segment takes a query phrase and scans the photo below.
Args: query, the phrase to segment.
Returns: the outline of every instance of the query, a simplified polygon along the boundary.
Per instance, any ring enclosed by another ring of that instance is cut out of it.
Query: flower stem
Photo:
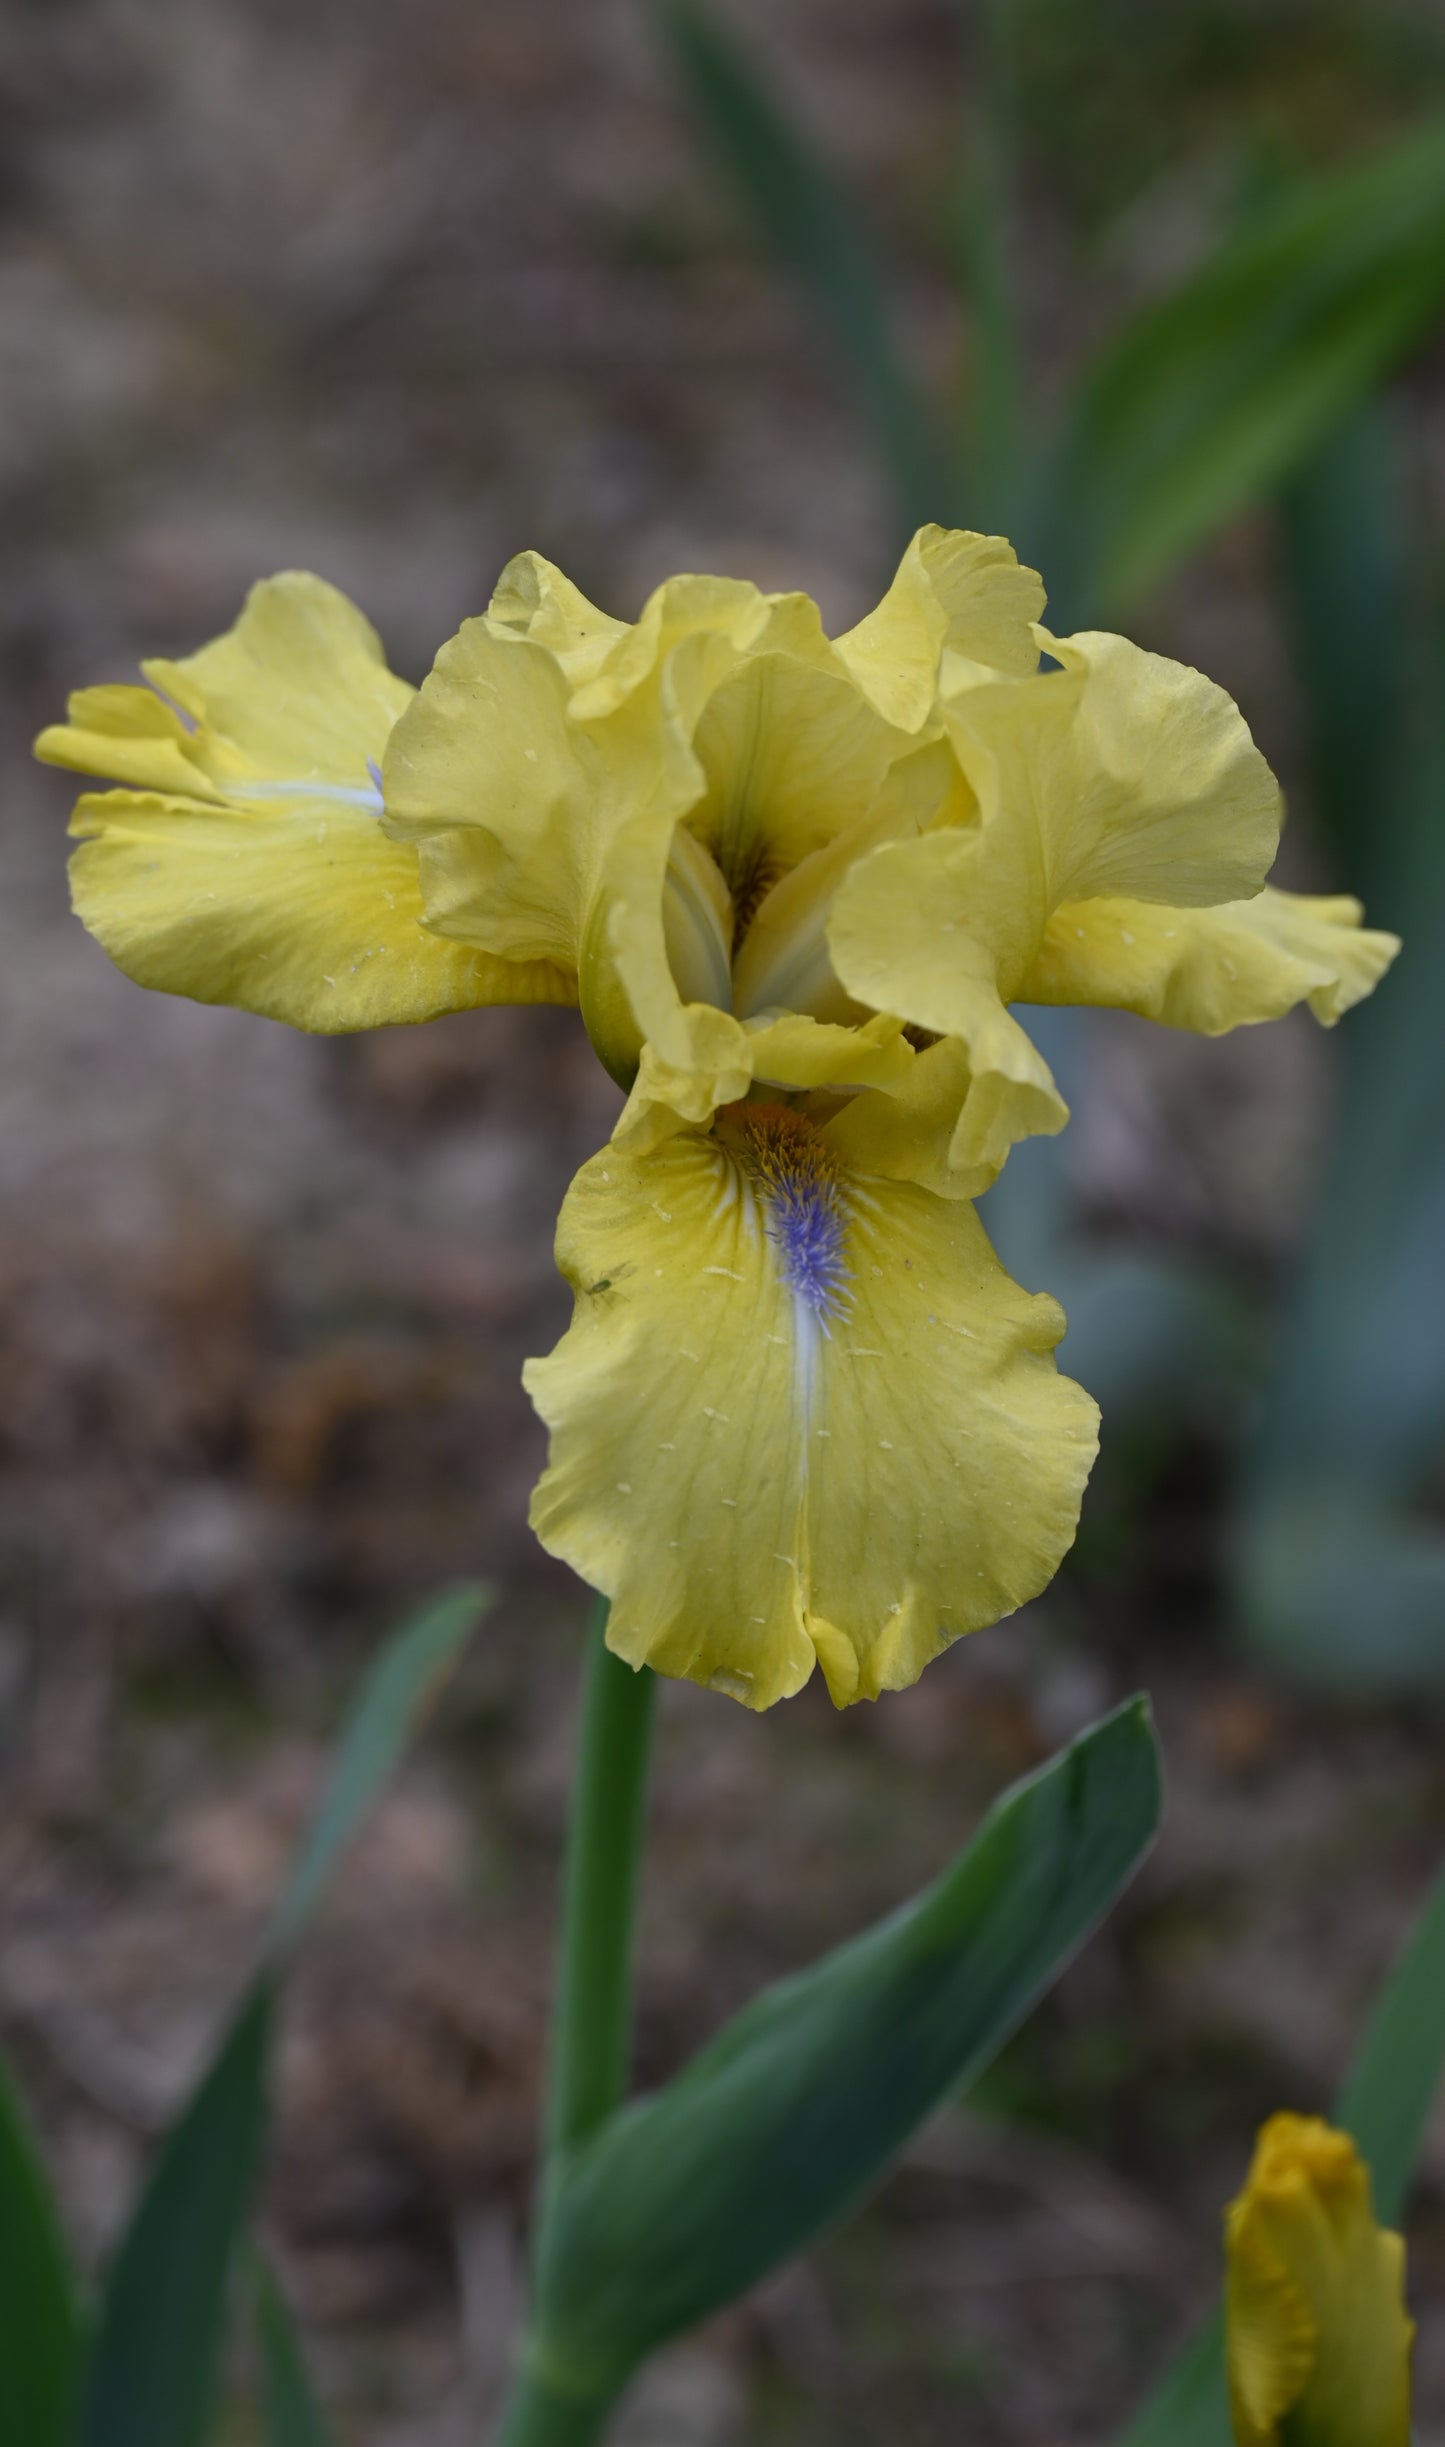
[[[607,1607],[600,1605],[591,1628],[585,1673],[576,1778],[567,1847],[561,1939],[544,2132],[543,2218],[562,2164],[605,2120],[624,2096],[630,2056],[633,1931],[655,1679],[649,1668],[632,1669],[605,1646]]]
[[[568,2160],[603,2124],[625,2095],[631,2049],[633,1936],[655,1680],[649,1668],[633,1670],[606,1647],[607,1606],[599,1604],[589,1633],[574,1791],[567,1844],[560,1944],[544,2122],[536,2263],[543,2261],[549,2221]],[[588,2447],[599,2437],[611,2400],[578,2395],[541,2370],[535,2353],[523,2357],[495,2447]]]

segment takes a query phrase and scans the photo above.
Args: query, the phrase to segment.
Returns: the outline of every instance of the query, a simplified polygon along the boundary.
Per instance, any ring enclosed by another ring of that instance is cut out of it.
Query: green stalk
[[[585,1674],[576,1781],[568,1838],[558,1980],[553,2012],[552,2050],[544,2125],[543,2215],[565,2158],[587,2140],[624,2097],[630,2060],[632,1961],[637,1872],[641,1847],[655,1678],[647,1667],[635,1671],[605,1647],[607,1606],[598,1607],[591,1632]]]
[[[605,1601],[598,1606],[589,1635],[573,1802],[568,1833],[558,1968],[545,2113],[536,2260],[544,2255],[548,2219],[568,2161],[620,2105],[626,2090],[631,2048],[633,1939],[655,1680],[649,1668],[634,1670],[607,1650]],[[536,2349],[522,2361],[496,2447],[586,2447],[599,2436],[609,2403],[571,2393],[555,2375],[543,2374]]]

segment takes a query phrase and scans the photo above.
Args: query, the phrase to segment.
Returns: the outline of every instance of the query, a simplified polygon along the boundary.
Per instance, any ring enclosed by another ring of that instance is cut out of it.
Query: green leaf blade
[[[1224,2352],[1223,2314],[1217,2313],[1172,2364],[1152,2399],[1123,2435],[1117,2447],[1233,2447]]]
[[[81,2323],[77,2289],[57,2210],[27,2119],[6,2068],[0,2064],[0,2439],[26,2443],[26,2447],[62,2447],[73,2403],[81,2339]]]
[[[1336,2120],[1351,2133],[1372,2169],[1376,2213],[1384,2224],[1399,2219],[1445,2061],[1445,1873],[1441,1873],[1414,1924],[1377,2004],[1336,2108]]]
[[[312,2389],[301,2342],[285,2299],[267,2262],[258,2252],[252,2264],[254,2312],[262,2364],[262,2404],[264,2447],[330,2447],[329,2435]]]
[[[1097,1923],[1151,1842],[1159,1809],[1158,1761],[1145,1705],[1133,1701],[1000,1801],[966,1852],[917,1902],[749,2007],[667,2090],[621,2114],[566,2170],[543,2238],[535,2367],[578,2392],[607,2393],[645,2353],[738,2294],[851,2206],[927,2113],[986,2062]]]
[[[294,1944],[343,1854],[395,1769],[420,1719],[458,1660],[464,1646],[492,1599],[481,1585],[463,1585],[438,1597],[388,1641],[362,1686],[344,1724],[327,1790],[273,1919],[270,1943],[274,1953],[284,1953]]]
[[[115,2255],[84,2380],[75,2447],[205,2447],[214,2406],[230,2272],[252,2199],[265,2129],[272,2032],[279,1980],[289,1954],[342,1855],[398,1762],[426,1707],[455,1663],[488,1599],[471,1587],[450,1591],[424,1609],[385,1644],[345,1721],[329,1783],[271,1926],[263,1970],[242,1999],[209,2068],[158,2152],[134,2215]]]
[[[663,38],[704,140],[741,199],[765,245],[792,275],[833,344],[883,465],[890,474],[902,524],[909,530],[934,519],[949,522],[951,489],[930,429],[929,414],[896,343],[878,265],[839,182],[739,43],[697,0],[660,0],[658,15]]]
[[[110,2272],[89,2364],[77,2436],[79,2447],[205,2447],[214,2406],[232,2252],[255,2185],[264,2127],[266,2074],[274,1999],[273,1985],[264,1977],[251,1988],[206,2076],[163,2144]]]
[[[1278,483],[1427,330],[1445,295],[1445,123],[1435,121],[1368,162],[1309,182],[1223,244],[1197,275],[1130,323],[1087,374],[1056,456],[1047,490],[1072,604],[1112,612],[1153,582],[1232,512]]]

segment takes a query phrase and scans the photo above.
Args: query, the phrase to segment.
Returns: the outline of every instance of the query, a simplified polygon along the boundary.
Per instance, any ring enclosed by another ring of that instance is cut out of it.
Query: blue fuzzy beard
[[[826,1333],[829,1321],[844,1315],[851,1272],[846,1263],[847,1217],[835,1163],[825,1143],[807,1119],[782,1106],[745,1107],[740,1119],[745,1158],[766,1210],[766,1229],[779,1255],[780,1272],[789,1290],[810,1309]]]

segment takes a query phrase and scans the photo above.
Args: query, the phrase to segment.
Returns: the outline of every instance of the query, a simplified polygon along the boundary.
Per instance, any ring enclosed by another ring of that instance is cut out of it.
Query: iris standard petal
[[[635,625],[625,626],[589,680],[575,691],[571,708],[580,721],[607,720],[640,691],[652,689],[665,673],[669,678],[672,709],[690,729],[715,686],[755,652],[780,651],[821,666],[831,657],[816,604],[804,594],[766,594],[749,581],[688,573],[667,580],[651,595]]]
[[[440,933],[512,961],[548,961],[572,978],[596,1050],[621,1085],[631,1084],[648,1024],[617,971],[617,922],[632,910],[659,982],[669,979],[664,887],[676,821],[702,790],[700,771],[679,726],[640,701],[625,705],[607,722],[575,720],[567,677],[552,653],[522,636],[502,637],[488,620],[472,620],[443,648],[426,683],[392,735],[383,769],[388,828],[417,847],[428,922]]]
[[[1040,650],[1033,626],[1042,616],[1045,598],[1039,574],[1021,565],[1006,539],[929,525],[916,532],[883,599],[861,623],[834,642],[835,653],[888,720],[911,732],[920,729],[934,714],[942,658],[947,651],[997,671],[1023,676],[1037,671]]]
[[[999,934],[1015,930],[1003,950],[980,929],[979,878],[989,856],[980,831],[943,827],[916,840],[884,845],[855,865],[839,889],[827,934],[835,968],[846,990],[871,1007],[899,1011],[907,1021],[937,1036],[959,1040],[967,1051],[968,1085],[951,1144],[950,1163],[972,1182],[993,1178],[1017,1139],[1061,1129],[1069,1114],[1045,1061],[1006,1005],[1008,972],[1018,967],[1018,908],[1001,908]],[[1014,861],[1014,843],[1000,852]]]
[[[1408,2447],[1410,2432],[1410,2357],[1413,2329],[1403,2303],[1403,2247],[1398,2236],[1379,2227],[1374,2218],[1368,2170],[1350,2138],[1317,2119],[1279,2114],[1262,2128],[1245,2188],[1228,2211],[1226,2229],[1226,2357],[1237,2447]]]
[[[601,789],[567,723],[568,684],[553,655],[524,638],[502,638],[481,618],[469,620],[442,648],[425,683],[390,736],[382,771],[388,824],[395,835],[415,844],[422,860],[423,886],[431,921],[438,931],[512,960],[546,959],[576,974],[603,833],[613,811],[612,795]]]
[[[543,963],[516,968],[462,944],[447,942],[424,928],[416,855],[383,835],[373,814],[341,804],[282,800],[262,811],[120,791],[80,799],[71,826],[82,842],[70,863],[74,909],[118,966],[139,984],[206,1002],[233,1004],[310,1031],[329,1033],[408,1022],[495,1002],[570,1002],[574,991],[564,973]]]
[[[1199,907],[1251,896],[1262,886],[1277,850],[1281,818],[1279,787],[1228,693],[1191,669],[1103,632],[1045,641],[1063,668],[1015,685],[975,686],[947,701],[949,732],[994,841],[981,881],[990,898],[984,924],[998,924],[1000,896],[1015,904],[1025,879],[1036,925],[1061,903],[1107,894]]]
[[[606,614],[590,602],[559,568],[534,551],[523,551],[504,566],[485,616],[495,631],[524,636],[551,652],[573,688],[590,681],[627,629],[627,624]]]
[[[907,1074],[895,1083],[882,1083],[885,1092],[854,1097],[828,1124],[828,1139],[842,1162],[861,1171],[915,1182],[941,1196],[955,1199],[980,1197],[996,1179],[1000,1164],[985,1160],[970,1167],[959,1164],[954,1155],[959,1120],[974,1080],[967,1046],[957,1038],[943,1038],[915,1052]]]
[[[711,692],[691,734],[706,782],[703,795],[688,817],[689,827],[703,840],[729,884],[743,928],[766,894],[782,877],[870,816],[893,768],[915,745],[882,717],[851,682],[789,654],[754,654]],[[939,767],[934,778],[935,799],[946,789],[946,773]]]
[[[572,1327],[549,1359],[529,1363],[525,1382],[551,1432],[551,1459],[534,1498],[533,1523],[543,1542],[612,1598],[609,1639],[622,1656],[707,1683],[759,1709],[798,1689],[818,1661],[838,1704],[908,1683],[952,1639],[1010,1612],[1047,1583],[1071,1539],[1095,1445],[1097,1413],[1087,1394],[1056,1372],[1051,1355],[1064,1323],[1053,1301],[1025,1296],[1001,1270],[971,1209],[914,1186],[844,1170],[822,1132],[789,1109],[748,1104],[723,1116],[716,1133],[682,1132],[643,1157],[611,1146],[581,1170],[563,1207],[557,1254],[577,1296]]]
[[[855,692],[782,656],[760,656],[718,691],[695,730],[692,752],[704,786],[671,836],[649,815],[615,826],[602,863],[598,904],[609,969],[634,1019],[641,1062],[626,1127],[666,1100],[682,1119],[699,1122],[759,1080],[790,1088],[892,1084],[907,1064],[900,1022],[850,1003],[831,968],[825,925],[833,897],[857,855],[877,841],[914,833],[927,814],[956,801],[956,773],[941,741],[921,748],[881,722]]]
[[[846,1094],[903,1088],[917,1059],[900,1022],[884,1014],[872,1015],[857,1026],[822,1022],[792,1012],[743,1024],[724,1013],[692,1005],[681,1013],[683,1057],[674,1064],[650,1040],[643,1046],[636,1079],[614,1133],[615,1142],[637,1153],[660,1143],[685,1125],[705,1125],[719,1108],[769,1090]]]
[[[1329,1026],[1372,991],[1400,948],[1397,936],[1361,927],[1362,905],[1352,897],[1302,897],[1268,886],[1254,898],[1208,909],[1183,909],[1124,899],[1100,899],[1063,906],[1051,917],[1038,953],[1019,990],[1024,1002],[1115,1006],[1172,1026],[1214,1035],[1247,1023],[1270,1020],[1306,1001],[1317,1019]]]
[[[885,844],[852,868],[838,892],[827,933],[834,969],[850,996],[966,1045],[972,1078],[952,1144],[951,1161],[970,1181],[1000,1166],[1017,1138],[1061,1127],[1068,1114],[1042,1058],[1008,1006],[1025,999],[1057,909],[1104,894],[1192,906],[1257,892],[1278,841],[1279,801],[1273,778],[1230,699],[1198,674],[1107,636],[1050,641],[1064,668],[1014,682],[982,682],[945,701],[949,735],[977,808],[972,820],[944,822],[918,839]]]

